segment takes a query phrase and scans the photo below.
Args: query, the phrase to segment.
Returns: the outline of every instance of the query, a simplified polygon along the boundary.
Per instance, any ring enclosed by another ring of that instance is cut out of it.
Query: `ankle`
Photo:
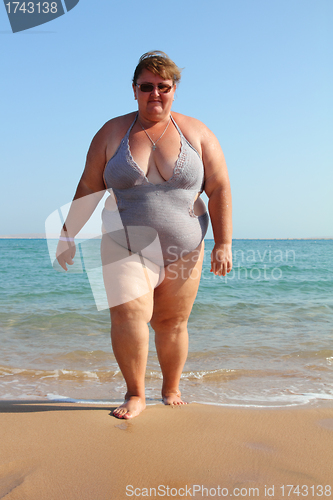
[[[179,389],[177,388],[171,388],[165,389],[167,388],[162,388],[161,394],[162,392],[162,397],[167,397],[171,395],[176,395],[180,397],[181,395],[181,393]]]
[[[127,391],[124,398],[125,400],[125,401],[133,398],[137,398],[143,401],[145,401],[145,393],[141,393],[140,391]]]

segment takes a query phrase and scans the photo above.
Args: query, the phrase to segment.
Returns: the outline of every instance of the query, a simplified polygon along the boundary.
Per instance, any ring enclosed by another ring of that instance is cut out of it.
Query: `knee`
[[[118,325],[122,325],[129,322],[138,323],[143,322],[147,324],[150,320],[151,316],[151,309],[146,305],[141,304],[136,301],[132,301],[125,304],[122,304],[111,308],[110,311],[111,318],[111,322],[114,326]]]
[[[156,333],[171,333],[175,334],[180,333],[187,328],[188,318],[184,316],[170,317],[155,317],[153,316],[150,322],[151,326]]]

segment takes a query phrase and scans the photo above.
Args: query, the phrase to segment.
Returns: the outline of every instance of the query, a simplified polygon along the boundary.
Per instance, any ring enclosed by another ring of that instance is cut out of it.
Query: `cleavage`
[[[169,181],[172,177],[180,156],[182,148],[182,140],[177,132],[178,138],[177,143],[174,139],[174,135],[170,138],[165,138],[162,145],[157,145],[156,150],[153,151],[152,146],[147,137],[137,133],[132,136],[128,143],[128,148],[135,166],[150,183],[155,184],[162,184]]]

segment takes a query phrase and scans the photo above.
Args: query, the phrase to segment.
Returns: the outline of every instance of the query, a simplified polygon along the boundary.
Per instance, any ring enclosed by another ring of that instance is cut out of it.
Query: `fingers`
[[[69,256],[66,262],[67,264],[71,265],[75,264],[74,263],[72,256]]]
[[[226,274],[230,272],[232,268],[232,264],[229,262],[222,262],[224,263],[218,262],[212,262],[210,271],[219,276],[226,276]]]
[[[58,261],[61,267],[66,271],[68,270],[68,269],[65,262],[61,262],[58,258]]]
[[[66,271],[68,270],[67,265],[65,264],[71,265],[75,264],[74,263],[73,259],[67,259],[62,255],[61,255],[57,257],[58,262],[62,268]]]
[[[218,276],[226,276],[232,269],[232,253],[231,244],[216,244],[211,254],[211,272]]]
[[[73,265],[74,263],[73,259],[75,255],[76,251],[75,245],[73,244],[69,246],[67,242],[65,242],[59,241],[57,249],[56,256],[58,262],[61,267],[66,271],[68,270],[67,265]]]

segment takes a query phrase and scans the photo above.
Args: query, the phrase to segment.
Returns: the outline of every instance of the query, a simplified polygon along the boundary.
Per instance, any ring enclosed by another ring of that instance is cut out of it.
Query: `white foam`
[[[54,402],[66,402],[71,403],[92,404],[98,404],[109,405],[120,404],[124,401],[119,402],[115,402],[100,400],[92,400],[76,399],[63,396],[55,394],[47,394],[47,399]]]
[[[276,396],[270,397],[265,400],[259,399],[259,397],[253,397],[251,402],[248,398],[243,397],[228,398],[225,402],[205,401],[194,399],[189,402],[193,403],[225,407],[254,408],[282,408],[300,406],[315,402],[321,400],[333,400],[333,394],[309,393],[305,393],[303,394],[295,394],[289,397],[283,396]],[[123,403],[123,401],[88,400],[82,399],[76,399],[54,394],[47,394],[47,399],[56,402],[63,402],[85,404],[90,404],[94,405],[98,404],[103,405],[118,405]],[[148,398],[147,405],[151,405],[160,404],[160,400],[152,399]]]

